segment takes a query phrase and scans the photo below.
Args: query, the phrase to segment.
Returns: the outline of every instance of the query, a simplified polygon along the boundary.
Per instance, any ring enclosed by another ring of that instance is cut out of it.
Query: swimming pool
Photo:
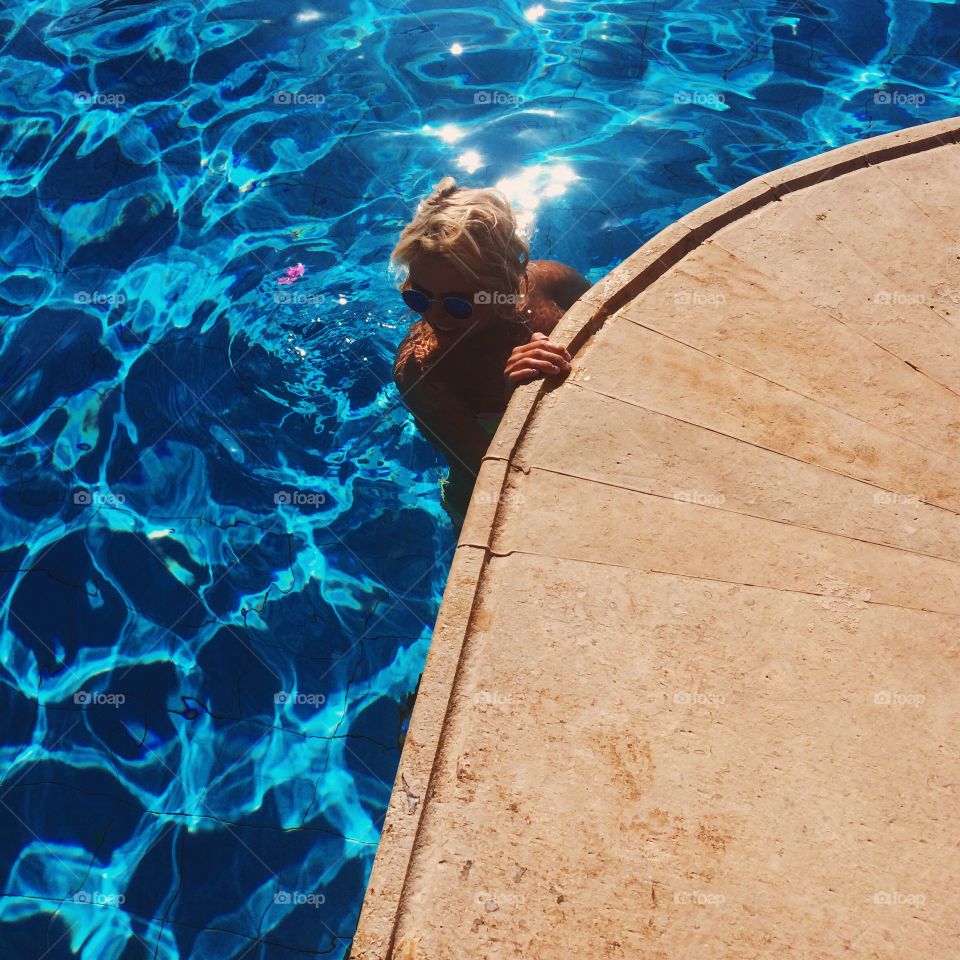
[[[455,544],[437,492],[438,461],[397,401],[389,367],[406,322],[384,261],[415,200],[448,171],[467,184],[501,183],[526,215],[536,255],[570,262],[594,281],[671,220],[759,173],[845,142],[957,114],[960,20],[956,4],[755,3],[567,3],[445,10],[432,3],[212,3],[43,0],[0,12],[0,161],[3,165],[0,379],[3,563],[0,954],[5,958],[338,958],[347,954],[399,755],[402,734]]]

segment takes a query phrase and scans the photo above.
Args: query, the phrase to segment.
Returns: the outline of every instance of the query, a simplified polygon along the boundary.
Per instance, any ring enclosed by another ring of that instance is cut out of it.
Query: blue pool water
[[[0,649],[0,957],[99,960],[345,957],[354,928],[455,540],[436,490],[440,463],[400,405],[391,378],[392,355],[410,318],[400,307],[385,260],[415,201],[446,172],[471,185],[501,183],[522,212],[536,256],[569,261],[594,281],[677,216],[762,172],[848,142],[958,113],[960,8],[910,0],[560,2],[451,9],[435,2],[26,0],[0,10],[0,357],[2,645]]]

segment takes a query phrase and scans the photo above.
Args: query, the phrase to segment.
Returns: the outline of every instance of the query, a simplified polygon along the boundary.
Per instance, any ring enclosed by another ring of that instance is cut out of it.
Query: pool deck
[[[518,389],[485,458],[452,566],[352,953],[354,960],[770,958],[960,957],[960,722],[960,118],[862,141],[759,177],[669,226],[591,289],[565,316],[553,336],[575,355],[570,376]]]

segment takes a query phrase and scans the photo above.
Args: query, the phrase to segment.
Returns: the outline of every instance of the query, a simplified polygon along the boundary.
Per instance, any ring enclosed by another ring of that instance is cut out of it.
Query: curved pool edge
[[[398,918],[406,900],[418,894],[407,883],[412,856],[421,830],[424,807],[430,802],[436,763],[449,716],[458,706],[452,701],[462,656],[470,634],[493,535],[510,507],[501,503],[501,494],[513,465],[514,452],[529,429],[540,401],[557,386],[539,380],[516,391],[485,456],[458,543],[440,607],[435,630],[394,785],[382,835],[351,951],[354,960],[414,959],[417,955],[414,942],[395,943]],[[717,231],[792,192],[808,188],[866,166],[960,142],[960,118],[951,118],[864,140],[795,163],[755,178],[693,211],[658,233],[593,287],[566,313],[551,337],[575,355],[602,326],[605,320]]]

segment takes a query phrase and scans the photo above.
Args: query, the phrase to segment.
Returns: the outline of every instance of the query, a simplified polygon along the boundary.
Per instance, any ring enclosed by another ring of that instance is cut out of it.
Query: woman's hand
[[[517,347],[512,351],[504,371],[504,379],[509,394],[520,384],[531,380],[539,376],[546,376],[569,372],[571,368],[569,352],[559,344],[552,343],[543,332],[535,332],[530,341]]]

